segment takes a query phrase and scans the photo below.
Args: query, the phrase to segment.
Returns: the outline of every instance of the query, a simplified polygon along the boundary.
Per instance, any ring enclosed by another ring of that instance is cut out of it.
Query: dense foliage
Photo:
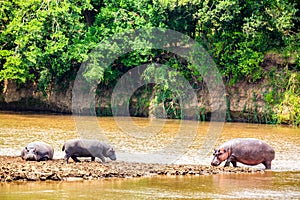
[[[2,0],[0,5],[0,82],[7,80],[14,80],[21,84],[35,82],[44,93],[53,85],[68,86],[69,82],[73,80],[82,62],[87,60],[89,54],[97,45],[101,41],[116,34],[140,28],[161,27],[175,30],[191,37],[203,45],[213,57],[227,84],[234,84],[242,79],[253,83],[270,74],[265,72],[263,64],[265,55],[271,52],[282,58],[292,60],[292,62],[285,62],[281,64],[289,70],[281,80],[292,80],[292,83],[287,81],[279,87],[288,88],[289,93],[283,95],[275,92],[266,95],[266,102],[272,106],[277,105],[278,114],[271,113],[273,121],[283,121],[279,114],[287,101],[294,101],[293,105],[288,108],[293,110],[293,116],[287,123],[300,123],[299,77],[300,59],[299,51],[300,47],[299,20],[299,0],[265,0],[261,1],[251,0],[140,0],[90,0],[56,1],[34,0]],[[102,84],[108,85],[116,82],[120,76],[133,67],[146,63],[159,62],[175,69],[194,84],[201,83],[201,76],[187,63],[167,52],[151,49],[147,49],[139,52],[135,51],[122,56],[106,69],[102,78]],[[169,88],[159,88],[165,91],[164,96],[168,99],[172,99]],[[275,65],[275,70],[280,71],[279,66]],[[270,96],[277,100],[271,101]],[[278,82],[273,84],[278,86]]]

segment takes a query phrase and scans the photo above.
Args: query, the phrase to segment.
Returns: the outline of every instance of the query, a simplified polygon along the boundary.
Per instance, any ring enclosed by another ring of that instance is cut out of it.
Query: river
[[[33,114],[29,113],[14,113],[0,112],[0,155],[19,155],[23,146],[34,140],[42,140],[51,144],[55,150],[54,158],[63,158],[64,154],[61,150],[62,145],[66,140],[78,137],[104,139],[115,147],[118,160],[123,161],[193,164],[209,165],[212,158],[212,149],[230,139],[240,137],[252,137],[264,140],[274,147],[276,153],[272,165],[272,170],[256,174],[227,174],[196,176],[164,176],[122,179],[106,179],[98,181],[52,182],[16,182],[0,184],[0,199],[61,199],[65,198],[98,199],[195,199],[203,198],[218,199],[240,198],[247,199],[300,199],[300,128],[285,126],[239,123],[216,123],[175,120],[152,120],[144,118],[115,118],[111,117],[93,118],[80,118],[68,115]],[[261,164],[253,167],[262,169],[265,167]]]

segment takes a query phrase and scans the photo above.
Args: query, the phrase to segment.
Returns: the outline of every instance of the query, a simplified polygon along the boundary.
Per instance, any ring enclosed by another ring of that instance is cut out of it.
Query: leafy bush
[[[299,89],[300,81],[300,74],[298,73],[291,73],[288,81],[286,90],[283,94],[282,101],[278,104],[276,106],[276,118],[278,119],[278,123],[282,123],[293,124],[297,126],[300,125],[300,87]]]
[[[299,1],[293,0],[266,0],[262,1],[250,0],[205,0],[197,1],[179,0],[106,0],[98,1],[94,0],[80,1],[8,0],[2,0],[0,6],[0,82],[7,80],[14,80],[22,84],[30,82],[36,82],[40,90],[46,93],[50,86],[67,86],[74,79],[81,64],[89,58],[96,65],[99,58],[91,53],[101,41],[114,35],[142,28],[161,27],[178,31],[191,37],[203,45],[213,58],[228,84],[233,84],[242,80],[253,82],[260,80],[265,74],[262,65],[266,52],[275,51],[287,58],[294,60],[293,65],[288,67],[297,74],[300,67]],[[112,85],[125,73],[134,67],[147,63],[157,63],[168,66],[187,79],[193,85],[201,84],[202,80],[201,73],[191,64],[169,53],[148,47],[137,51],[133,51],[121,56],[112,64],[100,73],[92,70],[84,75],[102,80],[101,84]],[[174,107],[169,111],[178,117],[181,113],[177,111],[176,94],[167,88],[158,88],[163,98],[157,98]],[[288,101],[294,102],[293,120],[298,124],[297,97],[300,91],[289,89],[284,98],[280,98],[283,104],[277,108],[283,111]],[[267,95],[266,99],[269,104],[278,102],[272,102],[272,97],[277,98],[275,92]],[[130,44],[141,45],[138,41],[130,41],[130,38],[121,38]],[[112,51],[118,51],[118,45],[110,43]],[[172,80],[173,76],[165,76],[163,72],[160,77]],[[205,70],[210,70],[207,65]],[[281,85],[282,89],[287,85]]]

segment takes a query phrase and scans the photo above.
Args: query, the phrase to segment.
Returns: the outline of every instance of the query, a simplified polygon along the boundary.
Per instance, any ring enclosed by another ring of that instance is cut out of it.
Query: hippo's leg
[[[266,169],[271,169],[271,161],[265,161],[261,163],[265,166]]]
[[[91,157],[91,161],[95,161],[95,157]]]
[[[231,161],[231,162],[233,165],[233,167],[237,167],[237,162],[235,161]]]
[[[231,163],[227,160],[225,163],[224,167],[228,167],[230,164]]]
[[[68,165],[68,159],[69,161],[70,155],[68,154],[65,155],[65,160]]]
[[[236,160],[234,156],[229,156],[231,157],[227,157],[229,158],[227,159],[225,164],[224,167],[226,167],[230,165],[231,162],[235,168],[237,165],[236,164]]]
[[[77,157],[73,155],[73,156],[70,157],[76,162],[81,162]]]
[[[105,159],[103,155],[99,155],[101,156],[97,156],[101,159],[102,163],[105,163]]]
[[[47,157],[43,157],[38,160],[39,161],[46,161],[50,159]]]

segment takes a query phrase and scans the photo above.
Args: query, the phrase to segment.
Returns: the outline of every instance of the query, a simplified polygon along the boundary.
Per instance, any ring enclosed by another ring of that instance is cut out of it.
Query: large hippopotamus
[[[54,149],[48,144],[44,142],[39,141],[35,141],[30,143],[25,147],[22,149],[21,154],[22,159],[23,159],[27,161],[42,161],[51,160],[53,159]]]
[[[114,149],[109,145],[105,143],[101,142],[97,140],[79,139],[72,139],[74,140],[70,140],[66,141],[62,148],[62,151],[65,151],[66,155],[65,156],[65,160],[68,164],[68,160],[70,157],[76,162],[80,162],[80,160],[76,158],[79,157],[91,157],[91,160],[94,161],[96,157],[100,158],[103,163],[105,162],[105,157],[109,157],[112,160],[116,160],[116,157]]]
[[[236,167],[238,162],[248,165],[257,165],[261,163],[265,166],[266,169],[271,169],[271,163],[275,156],[275,152],[273,148],[269,145],[263,141],[257,139],[251,138],[236,138],[238,139],[233,139],[222,144],[219,148],[215,150],[213,159],[210,165],[216,166],[220,165],[224,160],[227,160],[224,167],[229,166],[230,162]]]

